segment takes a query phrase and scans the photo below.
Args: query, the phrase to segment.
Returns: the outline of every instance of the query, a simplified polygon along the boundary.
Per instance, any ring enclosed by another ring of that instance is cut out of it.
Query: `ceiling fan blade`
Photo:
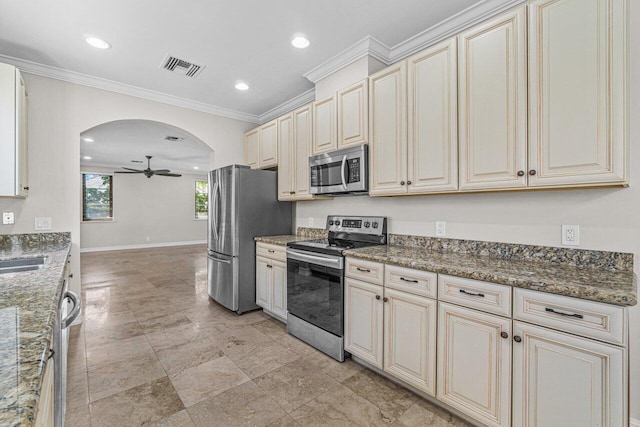
[[[155,173],[153,174],[164,173],[170,173],[170,170],[168,169],[160,169],[158,170],[151,170],[151,172]]]
[[[179,177],[183,176],[181,174],[169,173],[155,173],[155,175],[162,176],[175,177]]]
[[[143,173],[143,171],[116,171],[113,173],[128,174],[136,174]]]
[[[136,169],[124,167],[121,168],[129,171],[133,171],[141,173],[145,171],[137,169]]]

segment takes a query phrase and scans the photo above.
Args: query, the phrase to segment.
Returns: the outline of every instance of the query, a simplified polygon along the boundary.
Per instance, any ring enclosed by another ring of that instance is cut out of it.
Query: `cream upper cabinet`
[[[326,99],[317,101],[312,104],[313,116],[313,139],[312,154],[318,154],[335,150],[337,149],[337,131],[336,94]]]
[[[407,158],[407,116],[406,93],[406,61],[402,61],[372,75],[369,80],[369,135],[370,143],[369,156],[370,174],[369,193],[373,196],[406,194]]]
[[[28,98],[25,84],[20,71],[14,66],[0,63],[0,196],[23,197],[28,196],[28,153],[27,122]]]
[[[530,125],[529,156],[530,167],[529,186],[571,185],[625,182],[628,178],[627,148],[626,69],[625,53],[627,49],[625,7],[625,0],[537,0],[529,4],[529,121]]]
[[[624,349],[592,340],[558,332],[516,321],[514,325],[513,364],[513,427],[611,427],[628,425],[625,388],[628,378],[624,371]]]
[[[296,200],[307,200],[313,198],[309,191],[309,158],[311,154],[313,125],[311,104],[297,110],[293,113],[295,144],[296,153],[295,154],[295,183],[294,188]]]
[[[367,283],[349,278],[345,280],[345,321],[344,330],[345,350],[353,355],[378,368],[383,369],[383,304],[382,300],[383,290],[382,286]]]
[[[260,163],[260,168],[277,167],[278,157],[278,149],[277,119],[259,127]]]
[[[435,397],[436,361],[436,332],[437,304],[435,300],[391,289],[385,288],[384,301],[384,370],[389,373],[422,391]]]
[[[501,317],[439,301],[438,336],[437,398],[448,405],[489,426],[495,427],[510,426],[511,398],[511,319]]]
[[[253,169],[257,169],[260,167],[259,162],[260,152],[259,135],[259,127],[248,132],[244,136],[244,146],[245,164],[249,166]]]
[[[368,78],[357,83],[340,91],[337,93],[338,131],[338,149],[368,142]]]
[[[527,79],[525,6],[521,6],[487,21],[464,32],[458,36],[459,74],[459,114],[460,190],[518,188],[527,187]]]
[[[456,39],[452,38],[417,54],[408,59],[408,126],[407,189],[409,193],[424,193],[457,190],[458,186],[457,77]]]
[[[295,194],[295,172],[296,168],[295,157],[296,151],[293,128],[293,116],[291,113],[277,119],[278,151],[278,200],[292,200]]]

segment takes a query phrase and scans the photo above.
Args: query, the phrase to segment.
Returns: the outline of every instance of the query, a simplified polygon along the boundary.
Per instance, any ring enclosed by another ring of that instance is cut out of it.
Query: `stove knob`
[[[328,224],[330,225],[330,226],[334,224],[334,221],[333,220],[329,220]]]
[[[366,228],[370,227],[370,223],[369,222],[365,222],[364,225],[365,229]]]
[[[372,224],[373,228],[378,228],[378,224],[379,223],[375,222]]]
[[[338,220],[337,220],[333,223],[337,226],[341,225],[340,224],[340,221]]]

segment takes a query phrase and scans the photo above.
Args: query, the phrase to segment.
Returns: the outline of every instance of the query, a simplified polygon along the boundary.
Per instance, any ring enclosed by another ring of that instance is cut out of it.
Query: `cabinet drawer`
[[[346,257],[346,266],[345,275],[348,277],[379,285],[383,285],[384,277],[384,264],[360,259],[357,259]]]
[[[436,299],[437,293],[437,274],[430,272],[412,269],[389,265],[386,265],[385,272],[385,287],[399,290]]]
[[[476,280],[444,275],[438,275],[438,299],[496,314],[509,317],[511,316],[511,296],[512,288],[509,286],[502,285]]]
[[[286,247],[277,245],[268,244],[260,242],[257,242],[256,247],[256,255],[284,262],[286,262]]]
[[[626,344],[625,318],[626,314],[623,307],[557,295],[523,289],[515,289],[514,298],[514,318],[520,320],[587,337],[622,345]]]

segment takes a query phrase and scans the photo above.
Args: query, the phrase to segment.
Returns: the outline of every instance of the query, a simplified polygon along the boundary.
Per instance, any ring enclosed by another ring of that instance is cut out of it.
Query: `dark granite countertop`
[[[33,424],[40,393],[44,366],[44,362],[52,345],[55,317],[62,287],[65,264],[70,248],[70,233],[44,233],[23,235],[0,236],[0,259],[26,258],[43,255],[47,257],[44,265],[40,270],[0,274],[0,426],[29,426]]]
[[[634,306],[637,302],[637,278],[632,270],[609,270],[601,268],[591,268],[559,263],[521,259],[508,259],[467,253],[441,252],[421,247],[390,245],[354,249],[345,251],[346,256],[421,270],[479,280],[579,298],[624,306]]]

